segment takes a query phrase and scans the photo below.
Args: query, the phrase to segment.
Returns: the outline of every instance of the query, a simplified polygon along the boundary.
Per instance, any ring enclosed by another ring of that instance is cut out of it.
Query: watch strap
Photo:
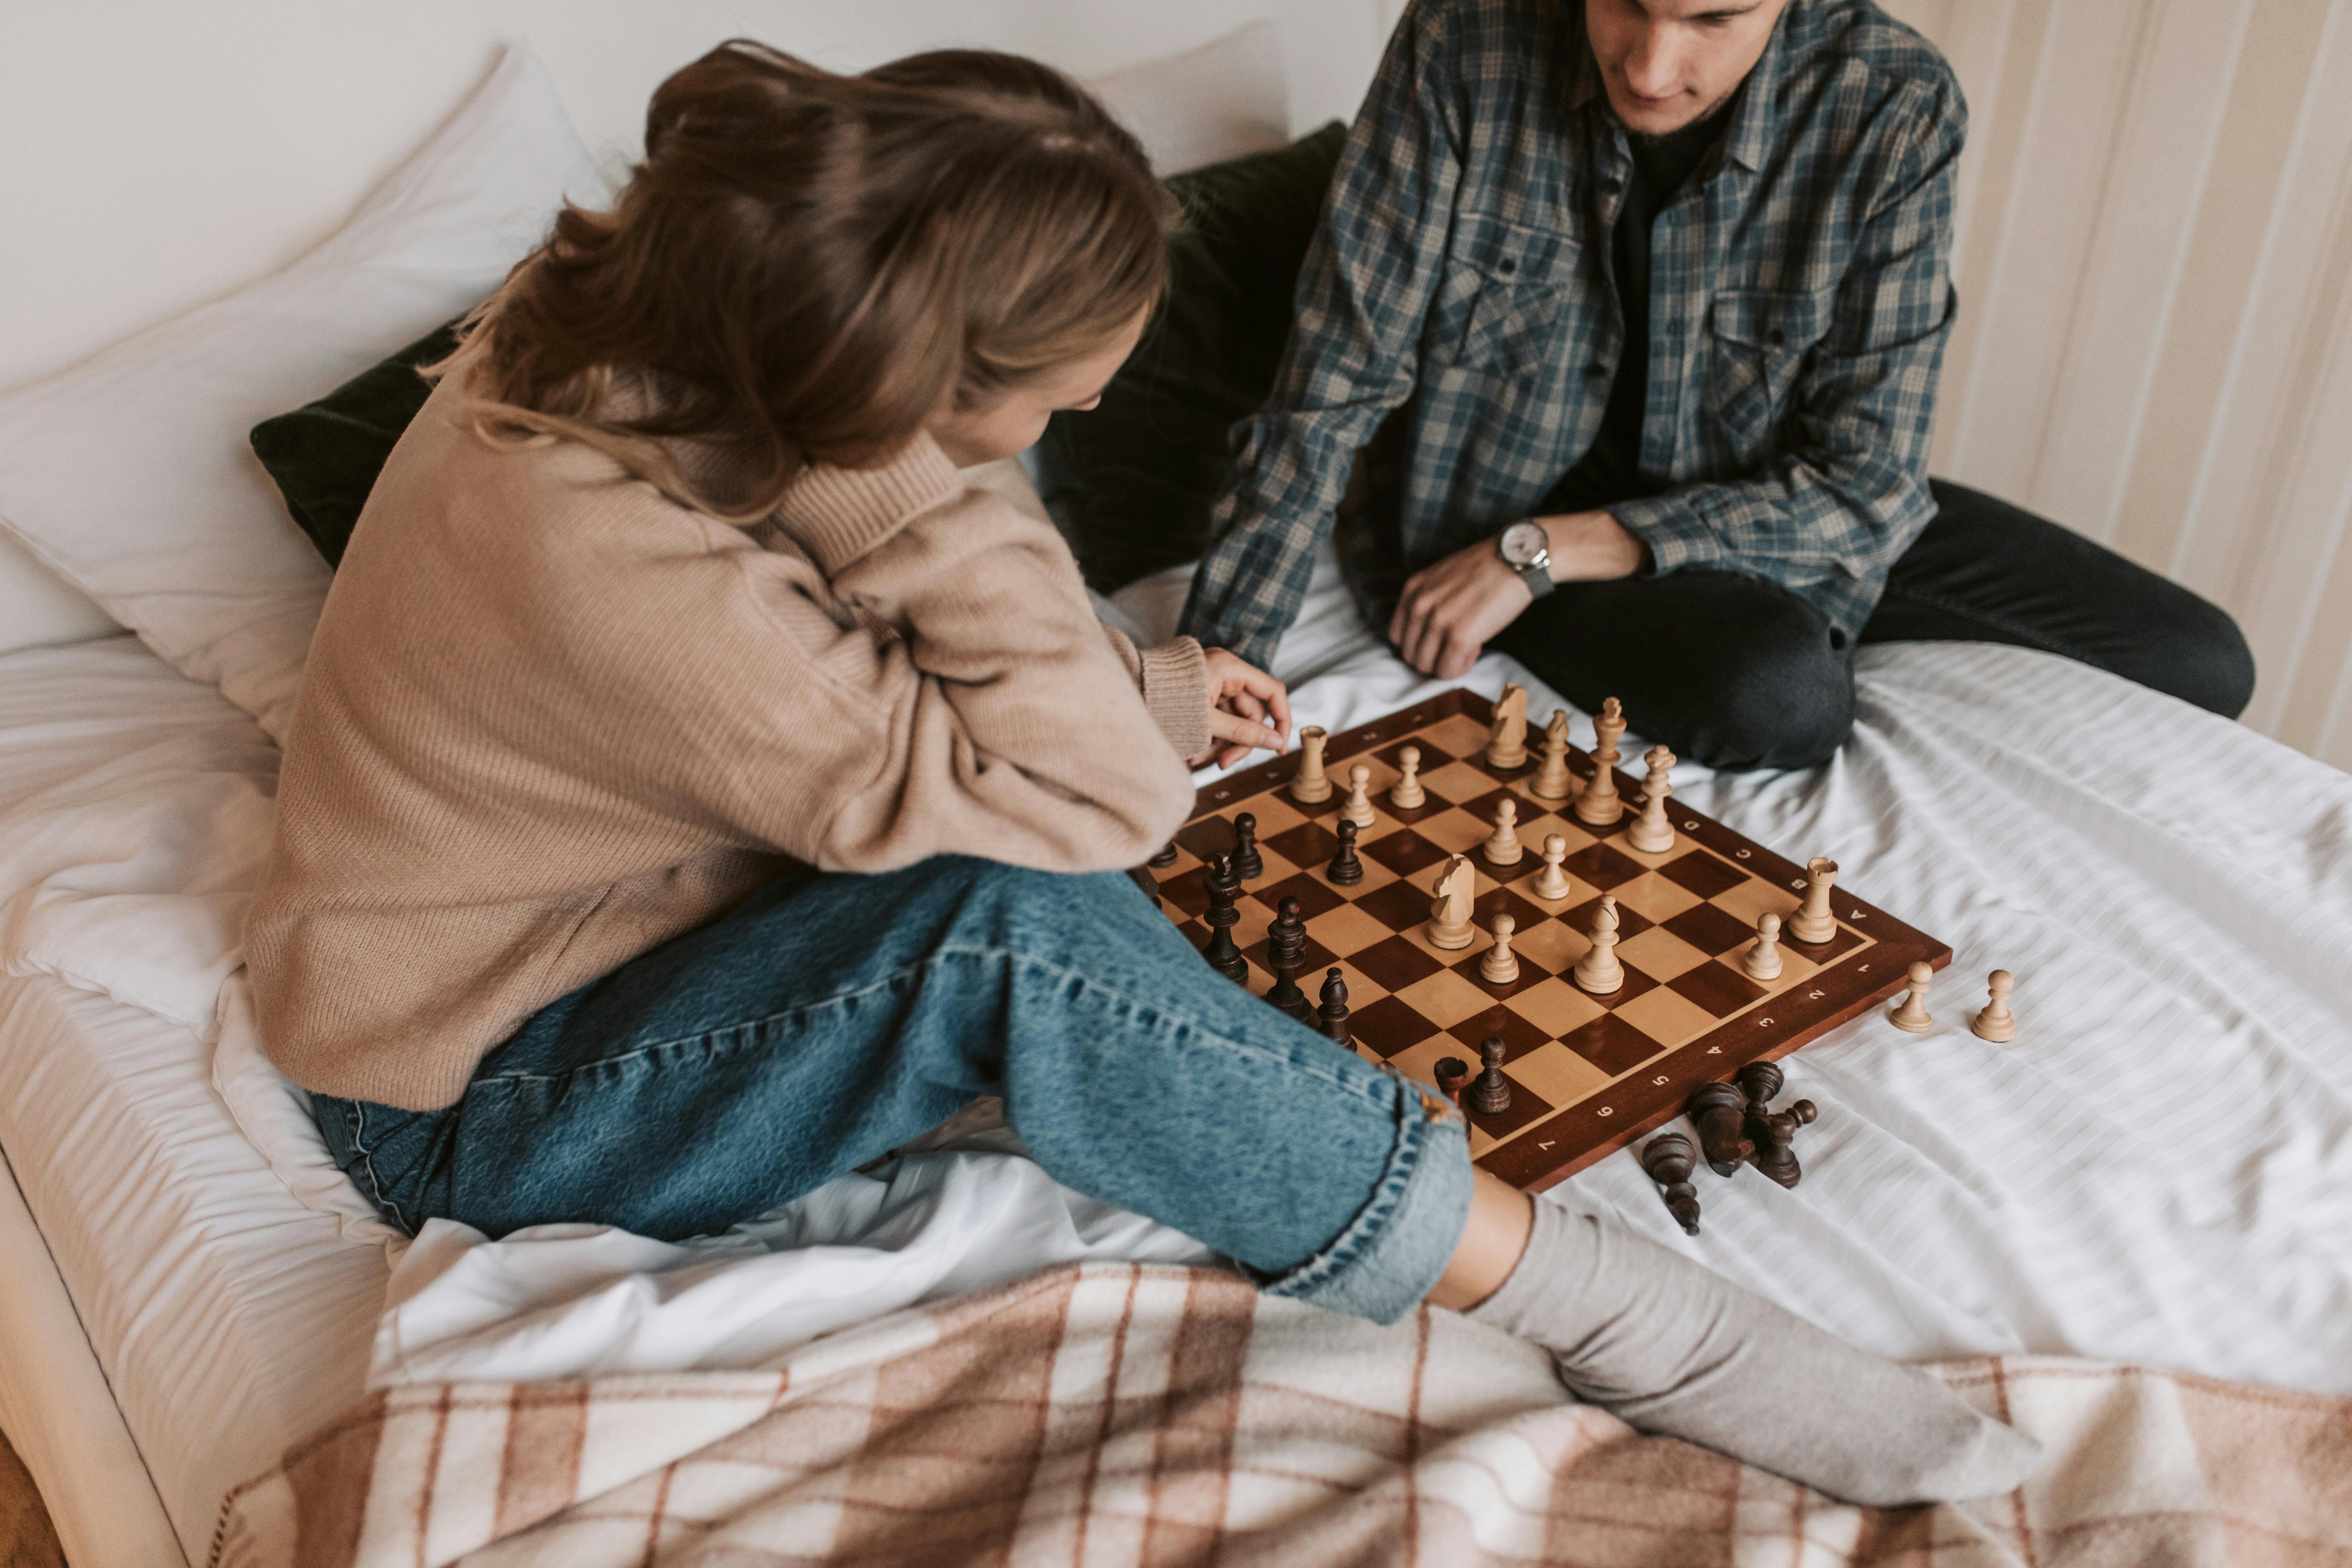
[[[1540,565],[1532,564],[1516,569],[1529,589],[1534,598],[1539,599],[1552,592],[1556,585],[1550,577],[1548,563]]]

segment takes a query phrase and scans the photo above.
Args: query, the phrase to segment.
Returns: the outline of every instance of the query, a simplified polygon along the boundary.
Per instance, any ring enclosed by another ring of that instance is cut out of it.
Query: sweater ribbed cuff
[[[962,492],[961,476],[929,434],[919,434],[904,451],[887,465],[866,470],[818,465],[808,468],[787,488],[776,510],[784,532],[809,552],[823,574],[832,578],[901,529],[912,517]]]
[[[1141,664],[1141,692],[1148,710],[1180,758],[1190,759],[1208,750],[1212,738],[1208,720],[1207,681],[1204,655],[1201,644],[1191,637],[1182,637],[1138,652]]]

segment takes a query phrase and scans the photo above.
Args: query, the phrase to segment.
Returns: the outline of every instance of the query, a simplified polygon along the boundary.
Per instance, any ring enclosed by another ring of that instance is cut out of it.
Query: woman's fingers
[[[1213,710],[1209,716],[1212,735],[1220,740],[1235,743],[1243,750],[1234,753],[1236,757],[1250,749],[1281,750],[1281,742],[1276,733],[1259,720],[1219,710]]]

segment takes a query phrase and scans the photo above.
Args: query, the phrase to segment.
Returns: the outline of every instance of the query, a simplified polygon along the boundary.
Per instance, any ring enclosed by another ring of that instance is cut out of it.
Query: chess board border
[[[1530,1193],[1551,1186],[1678,1117],[1690,1094],[1707,1080],[1727,1080],[1748,1063],[1786,1056],[1904,990],[1909,964],[1924,960],[1939,972],[1953,960],[1949,946],[1859,899],[1841,882],[1832,896],[1840,919],[1867,927],[1873,943],[1823,967],[1802,985],[1781,994],[1769,1016],[1738,1016],[1648,1066],[1638,1084],[1629,1078],[1571,1105],[1545,1124],[1560,1134],[1541,1144],[1517,1137],[1478,1159],[1477,1165]],[[1494,704],[1474,692],[1458,687],[1397,712],[1328,736],[1324,754],[1328,770],[1457,714],[1491,726]],[[1797,891],[1805,884],[1805,868],[1699,813],[1675,805],[1672,826],[1698,844]],[[1299,753],[1294,751],[1199,787],[1188,826],[1255,795],[1286,785],[1297,773]],[[1642,798],[1643,782],[1621,767],[1612,770],[1629,808]],[[1595,772],[1589,752],[1570,744],[1570,765],[1581,780]],[[1580,1151],[1556,1161],[1544,1151],[1565,1140]],[[1862,981],[1864,973],[1884,965],[1875,984]],[[1845,984],[1826,988],[1821,982],[1833,977]]]

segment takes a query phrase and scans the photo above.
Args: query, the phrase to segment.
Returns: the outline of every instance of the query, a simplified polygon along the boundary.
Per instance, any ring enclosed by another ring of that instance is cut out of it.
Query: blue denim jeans
[[[1127,876],[1061,876],[951,856],[885,875],[807,875],[771,885],[731,912],[548,1005],[484,1058],[458,1104],[425,1113],[317,1095],[313,1104],[333,1156],[392,1222],[412,1231],[430,1216],[450,1217],[495,1236],[545,1221],[602,1222],[664,1239],[715,1232],[790,1200],[923,1132],[982,1093],[1003,1095],[1008,1118],[1043,1167],[1065,1185],[1169,1224],[1239,1261],[1270,1291],[1384,1322],[1417,1304],[1444,1271],[1465,1224],[1471,1184],[1465,1130],[1451,1108],[1277,1012],[1213,970]]]

